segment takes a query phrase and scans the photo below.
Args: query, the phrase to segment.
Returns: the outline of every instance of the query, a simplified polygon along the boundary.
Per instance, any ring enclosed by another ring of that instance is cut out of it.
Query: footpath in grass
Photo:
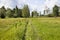
[[[2,24],[0,24],[0,30],[1,32],[0,32],[0,40],[40,40],[40,37],[39,37],[36,28],[33,25],[29,19],[19,19],[19,20],[18,19],[15,19],[15,20],[14,19],[3,19],[0,21],[0,23],[2,23]],[[4,24],[3,21],[4,21]],[[6,28],[5,28],[6,25]],[[3,25],[2,25],[3,24]],[[1,26],[2,26],[2,27]]]
[[[0,19],[0,40],[60,40],[60,19],[58,18],[30,18],[26,19]]]
[[[26,40],[41,40],[41,39],[36,28],[35,27],[32,23],[32,20],[29,20],[29,21],[26,34]]]

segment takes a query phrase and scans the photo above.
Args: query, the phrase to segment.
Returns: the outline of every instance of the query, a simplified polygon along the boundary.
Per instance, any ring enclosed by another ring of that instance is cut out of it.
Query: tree
[[[1,18],[5,18],[6,14],[6,10],[4,6],[3,5],[1,9],[0,7],[0,16]]]
[[[13,17],[13,12],[9,7],[6,12],[6,16],[9,17]]]
[[[18,17],[22,17],[22,9],[18,9],[18,14],[17,15]]]
[[[56,4],[53,8],[53,12],[55,17],[59,16],[59,8]]]
[[[37,17],[38,16],[38,12],[36,11],[32,11],[32,17]]]
[[[32,18],[34,16],[34,12],[32,12]]]
[[[45,9],[44,11],[44,16],[45,14]]]
[[[29,17],[30,15],[30,13],[28,5],[24,5],[23,9],[22,10],[22,16],[25,17]]]
[[[18,13],[18,7],[16,5],[16,8],[14,10],[14,17],[17,18],[18,16],[17,17]]]

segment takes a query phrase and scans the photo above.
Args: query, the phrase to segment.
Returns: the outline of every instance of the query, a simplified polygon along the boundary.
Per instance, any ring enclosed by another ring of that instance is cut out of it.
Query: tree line
[[[30,11],[28,5],[23,5],[25,6],[21,9],[19,9],[16,5],[16,7],[12,9],[8,8],[6,9],[3,5],[0,9],[0,18],[7,18],[5,17],[10,18],[20,18],[18,17],[22,18],[26,18],[33,17],[38,17],[43,16],[46,17],[44,16],[51,17],[59,17],[60,15],[59,13],[60,9],[59,11],[59,6],[55,5],[53,8],[52,13],[49,13],[49,11],[50,10],[46,10],[42,11],[45,13],[42,15],[41,12],[39,13],[35,10],[31,12],[31,16],[30,13]],[[44,14],[48,13],[47,15]],[[40,15],[39,16],[39,14],[40,14]]]

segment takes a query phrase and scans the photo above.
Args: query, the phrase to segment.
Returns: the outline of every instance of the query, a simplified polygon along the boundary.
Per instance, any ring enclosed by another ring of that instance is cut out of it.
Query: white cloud
[[[23,6],[24,4],[28,4],[30,9],[32,10],[36,10],[41,11],[42,10],[43,11],[45,7],[46,6],[47,6],[51,9],[57,2],[58,4],[58,0],[0,0],[0,7],[4,5],[7,9],[7,7],[12,8],[13,8],[17,5],[19,8]],[[60,2],[60,1],[59,0],[59,2]]]
[[[58,1],[59,0],[46,0],[45,6],[46,6],[51,9]]]
[[[7,8],[12,8],[17,4],[16,1],[12,0],[1,0],[0,5],[0,7],[5,6],[6,8],[9,7]]]

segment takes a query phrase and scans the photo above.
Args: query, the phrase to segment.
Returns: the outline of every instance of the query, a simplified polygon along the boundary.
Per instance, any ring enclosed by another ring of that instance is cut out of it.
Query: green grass
[[[20,19],[22,20],[18,19],[0,19],[0,40],[21,40],[22,34],[23,36],[23,32],[25,27],[24,28],[25,24],[25,19]],[[19,38],[18,39],[18,37],[19,37]]]
[[[60,40],[60,18],[39,18],[37,19],[38,18],[34,19],[33,20],[32,22],[33,24],[36,28],[39,34],[39,36],[40,36],[42,40]]]
[[[28,18],[29,22],[28,20],[28,24],[27,24],[26,23],[27,19],[25,18],[15,18],[17,19],[13,18],[9,18],[7,19],[0,19],[0,40],[23,40],[22,38],[24,37],[26,38],[24,40],[60,40],[60,18]],[[27,26],[26,31],[26,33],[24,32],[26,24]],[[25,33],[25,36],[24,35]]]

